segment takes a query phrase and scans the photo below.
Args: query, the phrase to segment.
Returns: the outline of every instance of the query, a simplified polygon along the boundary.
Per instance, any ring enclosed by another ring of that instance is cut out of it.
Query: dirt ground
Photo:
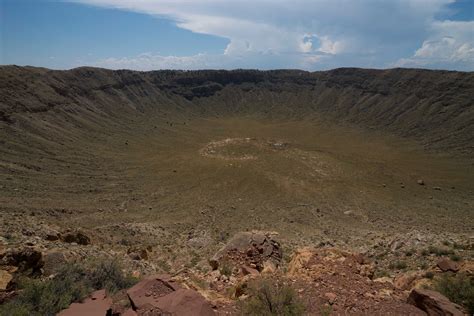
[[[17,214],[35,212],[35,217],[63,228],[80,227],[95,232],[97,240],[111,247],[136,243],[145,243],[171,249],[172,257],[180,257],[183,251],[204,259],[223,241],[236,232],[255,229],[279,232],[287,247],[324,243],[347,247],[366,248],[371,244],[395,234],[415,230],[459,235],[465,241],[473,232],[473,193],[474,175],[472,161],[427,153],[413,142],[380,133],[370,133],[353,127],[336,125],[314,120],[291,122],[244,117],[161,119],[136,116],[124,129],[114,125],[104,132],[83,131],[82,136],[39,119],[32,124],[39,130],[20,131],[10,128],[3,131],[7,145],[3,152],[0,202],[4,223],[14,222]],[[135,234],[130,226],[148,227],[149,234]],[[39,136],[47,128],[52,140]],[[198,247],[189,246],[189,240],[200,240]]]

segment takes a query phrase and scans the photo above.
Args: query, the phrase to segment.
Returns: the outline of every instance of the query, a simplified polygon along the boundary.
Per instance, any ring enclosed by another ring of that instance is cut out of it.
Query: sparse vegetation
[[[245,315],[254,315],[269,316],[273,315],[284,316],[290,316],[303,315],[305,308],[295,292],[294,289],[280,281],[276,281],[268,279],[261,279],[253,282],[248,289],[249,298],[243,302],[242,311]]]
[[[449,273],[442,276],[436,280],[434,285],[435,289],[447,297],[452,301],[458,304],[464,306],[468,310],[469,314],[474,314],[474,278],[463,273],[453,274]]]
[[[45,280],[35,279],[25,279],[20,282],[20,287],[22,290],[17,297],[0,307],[0,315],[5,316],[33,316],[54,315],[63,309],[68,307],[72,302],[79,301],[86,297],[89,293],[95,290],[104,288],[111,292],[114,292],[132,285],[135,280],[123,274],[118,264],[114,261],[101,261],[90,267],[76,264],[68,264],[61,268],[54,278]]]
[[[322,309],[321,310],[320,312],[322,316],[327,316],[331,315],[332,309],[332,307],[330,306],[324,306],[320,308]]]
[[[454,253],[453,250],[444,248],[440,248],[433,246],[429,246],[427,250],[428,253],[430,254],[434,254],[437,256],[446,256]]]
[[[31,315],[54,315],[62,309],[68,307],[70,303],[83,299],[90,291],[90,287],[83,282],[85,276],[85,272],[80,266],[74,265],[66,265],[53,279],[44,281],[38,280],[23,280],[20,284],[22,290],[16,298],[0,308],[0,315],[6,315],[26,316]]]
[[[424,270],[428,268],[428,264],[426,262],[422,262],[420,265],[420,267],[423,271]]]
[[[375,278],[388,277],[390,276],[390,273],[388,271],[384,270],[376,270],[376,273],[375,271],[374,276]]]
[[[228,277],[232,275],[232,273],[233,267],[229,264],[225,264],[225,263],[221,265],[219,269],[220,274]]]
[[[117,261],[107,261],[103,260],[95,264],[88,275],[88,282],[93,289],[105,289],[110,292],[114,293],[121,289],[123,289],[132,286],[136,281],[135,279],[129,276],[125,276],[121,270],[121,268]]]
[[[466,250],[470,248],[471,247],[467,244],[461,244],[456,242],[454,243],[453,243],[452,247],[455,249],[459,249]]]
[[[404,261],[399,260],[401,261],[396,261],[390,264],[389,267],[391,269],[393,269],[402,270],[407,268],[407,263]]]
[[[457,254],[454,254],[450,255],[450,258],[451,260],[456,262],[461,261],[462,257]]]
[[[156,261],[157,265],[165,271],[168,272],[171,270],[171,267],[167,261],[163,259],[159,259],[157,260]]]

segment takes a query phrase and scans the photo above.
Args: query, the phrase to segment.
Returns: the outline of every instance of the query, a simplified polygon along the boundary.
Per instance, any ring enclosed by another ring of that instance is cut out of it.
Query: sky
[[[237,68],[326,70],[341,67],[385,68],[404,67],[474,71],[474,0],[0,0],[0,64],[32,65],[56,69],[67,69],[83,66],[90,66],[117,69],[151,70],[156,69],[233,69]]]

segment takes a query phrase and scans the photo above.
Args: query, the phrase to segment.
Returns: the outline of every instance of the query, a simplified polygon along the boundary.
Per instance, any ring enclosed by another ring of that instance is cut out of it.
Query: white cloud
[[[472,53],[472,45],[466,36],[459,37],[460,32],[452,31],[459,26],[446,22],[435,21],[434,16],[455,0],[393,0],[389,1],[371,0],[222,0],[71,0],[80,3],[132,11],[169,18],[175,21],[178,27],[198,33],[208,34],[225,38],[230,40],[222,55],[200,55],[181,57],[152,55],[147,57],[141,56],[118,57],[98,62],[104,64],[134,65],[143,69],[164,68],[168,67],[188,68],[198,66],[210,68],[227,68],[237,66],[248,68],[296,68],[317,69],[341,66],[384,67],[425,60],[424,66],[429,66],[434,59],[421,56],[431,51],[439,55],[446,45],[453,47],[458,57],[463,60],[470,57]],[[440,36],[443,28],[457,34]],[[464,65],[470,69],[474,68],[473,60]],[[451,44],[445,37],[454,39],[455,43]],[[413,55],[416,48],[420,49]]]
[[[466,70],[474,68],[474,21],[437,21],[432,24],[431,29],[431,33],[427,40],[423,41],[422,45],[415,52],[412,57],[400,59],[395,65],[399,66],[424,67],[429,66],[442,68],[447,66],[451,69]]]

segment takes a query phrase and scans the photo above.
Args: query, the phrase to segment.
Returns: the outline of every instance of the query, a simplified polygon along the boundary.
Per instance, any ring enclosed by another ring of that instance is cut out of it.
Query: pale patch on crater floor
[[[198,151],[204,157],[221,159],[226,160],[237,160],[241,161],[250,160],[257,160],[261,154],[273,151],[278,151],[287,149],[288,143],[277,141],[261,140],[254,138],[226,138],[226,139],[210,142]]]

